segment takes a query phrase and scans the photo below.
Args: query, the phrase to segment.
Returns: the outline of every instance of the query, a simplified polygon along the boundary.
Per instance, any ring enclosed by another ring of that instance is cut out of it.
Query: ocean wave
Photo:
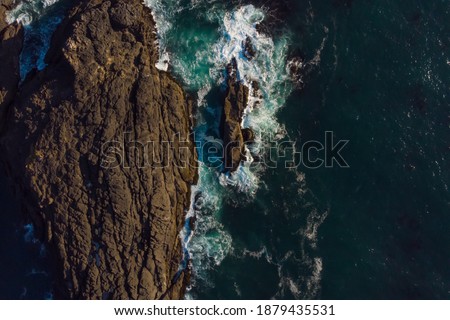
[[[185,250],[191,261],[194,276],[190,287],[195,286],[199,280],[204,286],[212,283],[208,280],[208,271],[213,269],[221,263],[232,250],[232,238],[220,222],[223,202],[223,194],[225,191],[218,184],[211,181],[214,177],[213,169],[207,167],[202,165],[199,170],[199,181],[198,185],[192,187],[191,207],[187,215],[187,219],[195,218],[195,226],[190,237],[186,238],[187,233],[186,229],[181,233],[181,237],[184,243]]]
[[[16,6],[11,10],[7,12],[6,19],[8,23],[13,23],[15,20],[25,26],[29,25],[36,19],[37,19],[43,15],[45,10],[53,5],[60,0],[32,0],[30,1],[20,1],[17,6]]]

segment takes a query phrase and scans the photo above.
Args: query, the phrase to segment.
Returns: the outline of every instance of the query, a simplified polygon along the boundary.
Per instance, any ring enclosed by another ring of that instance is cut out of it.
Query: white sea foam
[[[306,228],[303,232],[304,236],[308,238],[312,247],[315,248],[317,247],[318,232],[318,228],[320,227],[327,217],[328,215],[328,211],[320,212],[316,209],[313,209],[311,213],[308,216],[307,221]]]
[[[28,1],[20,1],[17,6],[12,9],[12,10],[7,12],[6,20],[9,24],[15,21],[19,22],[25,26],[31,24],[35,19],[39,17],[43,14],[44,10],[58,2],[60,0],[32,0]]]
[[[163,71],[167,71],[170,63],[170,55],[167,49],[167,45],[165,41],[167,38],[167,34],[172,27],[173,27],[172,23],[174,15],[181,9],[180,4],[180,0],[144,0],[144,4],[152,10],[152,14],[155,21],[157,32],[159,51],[159,59],[154,66]]]
[[[206,84],[198,90],[197,95],[197,106],[201,107],[206,105],[206,97],[209,92],[211,89],[211,85],[208,83]]]
[[[187,215],[188,218],[196,216],[195,229],[191,237],[185,243],[185,248],[188,252],[192,260],[194,276],[193,285],[195,284],[196,279],[201,279],[204,283],[208,283],[206,278],[208,273],[207,271],[219,266],[232,249],[232,239],[220,222],[220,218],[224,191],[220,185],[210,180],[214,178],[214,169],[208,168],[203,164],[199,170],[199,181],[198,185],[192,187],[191,207]],[[186,238],[185,230],[180,237]]]
[[[313,299],[311,298],[316,298],[319,290],[320,290],[320,282],[321,282],[323,266],[322,259],[318,257],[317,256],[314,260],[313,268],[311,276],[308,278],[307,287],[308,298]]]
[[[252,251],[245,249],[242,252],[242,256],[240,257],[250,257],[258,260],[264,258],[268,263],[273,264],[273,260],[269,253],[268,252],[267,248],[264,246],[258,251]]]

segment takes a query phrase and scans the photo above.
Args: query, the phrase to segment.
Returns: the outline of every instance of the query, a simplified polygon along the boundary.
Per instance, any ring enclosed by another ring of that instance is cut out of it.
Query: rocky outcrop
[[[242,129],[242,134],[244,143],[251,143],[255,142],[255,134],[251,128],[246,128]]]
[[[14,0],[3,0],[0,6],[0,61],[1,65],[0,76],[0,128],[2,127],[5,119],[5,114],[7,107],[12,101],[18,87],[20,79],[19,58],[23,42],[23,30],[22,26],[16,23],[9,25],[6,21],[6,12],[11,9],[14,4]]]
[[[251,61],[256,55],[256,50],[254,46],[250,37],[248,36],[247,35],[246,39],[243,44],[244,50],[243,54],[247,59]]]
[[[224,146],[224,159],[225,171],[233,172],[237,170],[241,161],[245,160],[245,143],[242,131],[241,124],[246,106],[248,101],[249,93],[248,87],[238,80],[238,71],[236,59],[233,59],[231,63],[227,67],[227,89],[224,102],[221,123],[221,129]]]
[[[196,179],[194,143],[188,139],[192,128],[191,115],[192,103],[183,90],[167,73],[157,70],[154,65],[158,58],[154,23],[150,10],[143,6],[140,0],[78,1],[55,33],[46,60],[48,65],[44,70],[27,77],[10,107],[6,129],[1,139],[7,170],[20,191],[27,215],[36,226],[37,234],[48,246],[54,258],[58,281],[55,291],[55,298],[98,299],[178,299],[183,297],[188,274],[178,272],[182,255],[179,233],[183,225],[190,198],[190,186]]]

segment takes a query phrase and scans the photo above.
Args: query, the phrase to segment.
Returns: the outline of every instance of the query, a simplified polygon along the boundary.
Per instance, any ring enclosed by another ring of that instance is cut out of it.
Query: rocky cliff
[[[54,259],[58,282],[55,288],[55,298],[96,299],[178,299],[183,297],[188,273],[178,274],[182,253],[179,235],[190,200],[190,186],[196,179],[194,143],[188,139],[192,128],[191,115],[191,102],[181,87],[167,73],[157,70],[154,66],[158,56],[154,24],[150,10],[143,6],[140,0],[77,1],[55,33],[46,60],[48,66],[42,71],[28,76],[15,95],[8,89],[14,99],[3,101],[8,111],[1,141],[4,163],[23,200],[26,215],[35,224],[39,238],[47,244]],[[21,28],[13,25],[14,31]]]

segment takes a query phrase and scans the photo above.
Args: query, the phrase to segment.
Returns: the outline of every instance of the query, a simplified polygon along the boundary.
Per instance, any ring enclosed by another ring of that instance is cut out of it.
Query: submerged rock
[[[21,196],[27,216],[36,226],[36,234],[47,244],[54,259],[58,280],[55,290],[55,298],[98,299],[178,299],[183,297],[189,271],[177,275],[182,256],[179,233],[183,226],[190,199],[190,185],[196,182],[197,175],[194,145],[189,138],[192,128],[191,115],[192,103],[178,83],[166,73],[156,69],[155,63],[158,59],[154,22],[150,10],[138,0],[120,0],[108,1],[93,0],[77,2],[55,33],[46,60],[47,68],[26,78],[9,109],[8,121],[1,139],[3,161]],[[236,87],[229,95],[230,104],[244,103],[245,90]],[[154,142],[155,147],[149,155],[144,145],[148,142]],[[165,141],[174,141],[168,151],[160,148]]]

